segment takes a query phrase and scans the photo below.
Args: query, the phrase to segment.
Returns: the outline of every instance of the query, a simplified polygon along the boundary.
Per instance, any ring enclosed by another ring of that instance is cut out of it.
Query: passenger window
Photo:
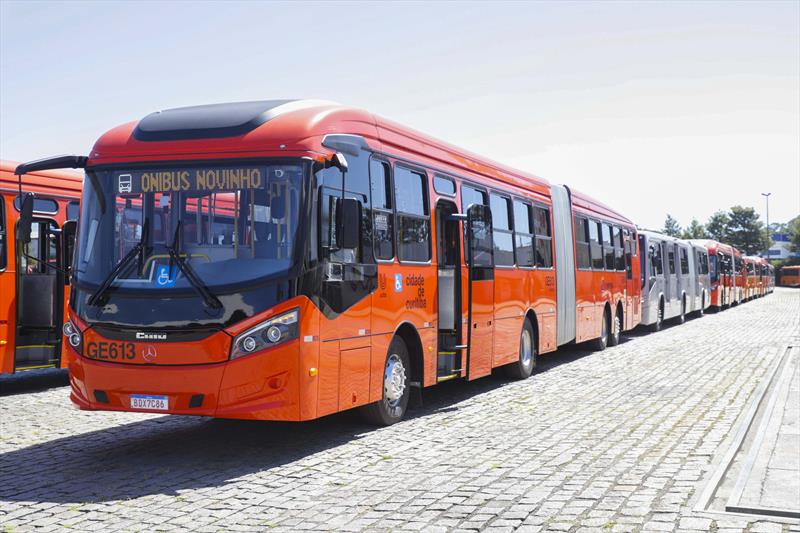
[[[592,266],[594,270],[604,270],[604,262],[600,240],[600,223],[591,219],[589,222],[589,233],[591,257],[592,261]]]
[[[576,255],[577,265],[579,269],[591,269],[591,263],[590,246],[587,226],[588,222],[585,218],[579,217],[574,217],[576,248]]]
[[[389,260],[394,259],[394,224],[392,208],[390,169],[389,163],[380,160],[372,159],[370,163],[370,176],[373,212],[374,250],[376,259]]]
[[[6,230],[5,207],[5,198],[0,194],[0,271],[5,270],[7,265],[6,238]]]
[[[552,253],[552,243],[550,219],[550,212],[548,208],[537,206],[534,207],[535,218],[534,219],[534,227],[536,235],[536,266],[540,268],[550,268],[553,266]]]
[[[454,181],[449,178],[444,177],[436,175],[433,180],[434,184],[434,190],[438,193],[444,195],[451,196],[455,196],[456,189]]]
[[[510,199],[494,194],[490,194],[490,209],[492,214],[493,232],[494,255],[495,265],[506,266],[514,266],[513,235],[510,224]]]
[[[532,220],[531,206],[518,200],[514,200],[513,204],[514,216],[515,244],[516,257],[518,266],[527,267],[532,267],[534,263],[533,244],[533,233],[531,230],[531,218]]]
[[[625,271],[625,266],[624,243],[621,228],[614,225],[613,230],[614,257],[615,265],[615,269],[618,271]]]
[[[674,245],[667,245],[668,251],[668,262],[669,274],[671,275],[676,273],[675,262],[675,258]]]
[[[603,249],[606,270],[612,271],[615,270],[614,257],[614,247],[612,241],[612,233],[611,226],[606,223],[602,223],[601,225]]]
[[[461,195],[462,213],[466,215],[468,212],[470,206],[474,204],[483,205],[488,205],[487,197],[486,193],[467,185],[461,185]],[[463,224],[464,232],[464,246],[466,250],[468,241],[467,228],[468,224]],[[467,257],[465,253],[465,262]]]
[[[427,195],[424,175],[400,166],[395,166],[394,171],[395,189],[395,198],[397,209],[397,220],[399,243],[399,251],[398,256],[401,261],[410,261],[425,262],[431,259],[430,242],[430,224]]]
[[[689,273],[688,255],[686,249],[680,246],[680,257],[681,275],[688,275]]]
[[[650,251],[652,259],[652,270],[656,276],[662,276],[664,272],[663,271],[663,263],[662,244],[656,244],[650,246]]]

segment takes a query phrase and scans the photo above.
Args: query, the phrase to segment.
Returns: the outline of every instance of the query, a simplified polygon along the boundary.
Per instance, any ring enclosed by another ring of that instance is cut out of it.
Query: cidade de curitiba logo
[[[167,340],[167,334],[165,333],[136,332],[135,337],[138,340]]]

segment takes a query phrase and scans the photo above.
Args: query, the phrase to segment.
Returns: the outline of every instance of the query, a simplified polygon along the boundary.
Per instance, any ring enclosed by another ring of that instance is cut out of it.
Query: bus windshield
[[[119,289],[184,290],[200,283],[216,291],[261,278],[273,277],[285,272],[292,266],[298,232],[304,165],[299,161],[292,163],[277,163],[242,165],[237,164],[126,169],[91,171],[83,198],[75,263],[76,278],[79,284],[97,286],[110,281]]]

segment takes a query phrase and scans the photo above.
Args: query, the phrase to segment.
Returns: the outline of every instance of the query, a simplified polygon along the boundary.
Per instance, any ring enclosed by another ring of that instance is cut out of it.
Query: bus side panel
[[[524,291],[527,275],[526,270],[495,268],[495,283],[494,348],[493,352],[492,367],[496,367],[515,361],[518,356],[520,333],[522,329],[522,323],[527,305],[525,299],[528,292]]]
[[[566,187],[553,185],[551,188],[554,235],[553,233],[556,275],[555,285],[557,305],[557,344],[562,345],[572,341],[576,338],[576,277],[575,256],[574,225],[569,191]]]
[[[0,201],[5,202],[6,228],[5,242],[6,246],[6,269],[0,272],[0,373],[14,373],[15,343],[16,292],[15,233],[15,216],[16,212],[13,208],[11,196],[0,195]]]

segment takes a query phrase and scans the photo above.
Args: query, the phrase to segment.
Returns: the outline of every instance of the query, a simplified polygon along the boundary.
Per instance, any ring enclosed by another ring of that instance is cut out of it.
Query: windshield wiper
[[[221,309],[223,305],[220,300],[216,297],[197,275],[194,270],[186,260],[182,257],[178,251],[180,230],[182,221],[179,220],[177,224],[173,239],[173,245],[166,245],[171,261],[174,261],[195,290],[202,298],[208,307],[216,310]]]
[[[149,219],[145,219],[142,228],[141,236],[139,241],[117,264],[103,281],[96,291],[91,295],[87,301],[88,305],[98,305],[115,280],[131,263],[138,255],[140,265],[142,263],[149,232]]]

